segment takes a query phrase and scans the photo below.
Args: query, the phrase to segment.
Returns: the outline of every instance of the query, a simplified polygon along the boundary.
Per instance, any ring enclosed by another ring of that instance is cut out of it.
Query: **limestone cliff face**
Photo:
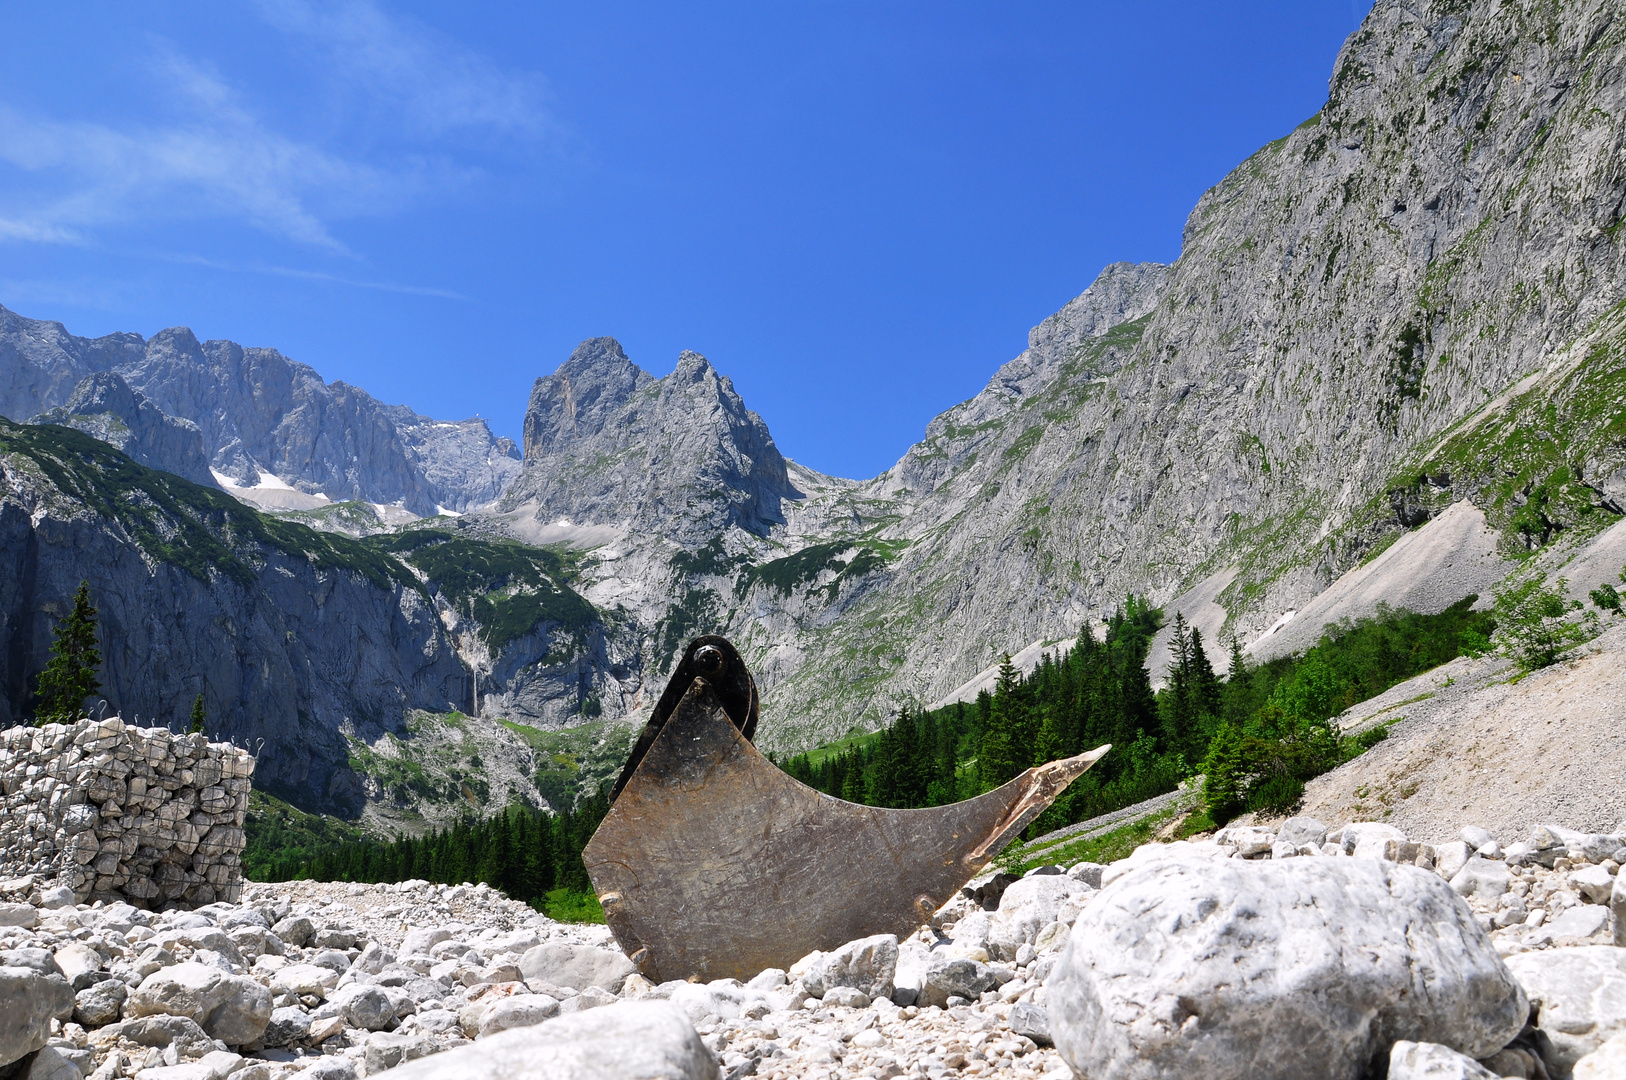
[[[298,489],[337,501],[354,500],[401,505],[417,515],[433,515],[441,508],[459,512],[491,502],[520,468],[518,452],[510,440],[496,438],[482,419],[448,423],[380,403],[364,391],[341,382],[325,383],[313,369],[284,357],[274,349],[246,348],[229,341],[199,342],[187,328],[165,329],[148,341],[135,334],[116,334],[94,340],[72,336],[58,323],[26,319],[0,307],[0,414],[21,421],[66,404],[74,386],[89,373],[114,372],[165,414],[193,422],[201,429],[211,467],[238,483],[253,486],[265,471]]]
[[[288,525],[274,534],[254,526],[259,517],[222,493],[141,468],[79,433],[50,427],[26,428],[0,421],[0,620],[5,648],[0,650],[0,729],[27,718],[33,678],[46,664],[55,622],[66,615],[80,580],[88,581],[98,615],[104,694],[116,712],[160,724],[183,723],[196,693],[204,693],[210,734],[259,752],[258,781],[311,807],[355,814],[362,801],[360,781],[350,766],[346,734],[364,738],[400,728],[408,709],[468,708],[470,681],[430,597],[403,565],[365,554],[359,545]]]
[[[902,704],[934,702],[1008,651],[1073,637],[1135,592],[1160,603],[1200,593],[1207,627],[1246,639],[1306,602],[1380,543],[1466,496],[1505,541],[1530,550],[1615,519],[1626,496],[1626,284],[1621,226],[1626,199],[1626,20],[1605,0],[1380,0],[1335,60],[1326,106],[1223,178],[1193,209],[1174,265],[1117,263],[1030,335],[1029,348],[999,370],[981,393],[937,418],[893,470],[864,482],[827,477],[782,458],[764,424],[701,355],[686,352],[664,380],[639,369],[610,338],[591,339],[533,389],[524,427],[525,463],[494,509],[459,523],[472,534],[572,546],[571,583],[605,621],[563,650],[554,631],[512,633],[491,656],[482,697],[492,712],[522,714],[550,727],[578,721],[590,700],[608,720],[640,716],[687,636],[721,630],[740,643],[764,690],[762,742],[788,748],[878,723]],[[185,331],[84,341],[0,310],[0,366],[24,364],[0,405],[32,416],[59,402],[88,370],[115,370],[167,412],[197,421],[220,470],[267,469],[333,496],[435,500],[455,486],[473,506],[519,467],[489,435],[393,412],[270,351],[194,341]],[[509,600],[534,587],[496,574]],[[262,414],[233,403],[272,401]]]
[[[664,655],[672,626],[718,626],[742,641],[764,684],[764,740],[791,745],[877,723],[900,703],[933,701],[1000,656],[1035,641],[1069,639],[1133,592],[1160,602],[1223,570],[1225,631],[1247,638],[1316,594],[1390,532],[1419,524],[1452,498],[1479,497],[1498,529],[1537,516],[1536,544],[1608,507],[1622,452],[1609,426],[1611,373],[1621,369],[1622,217],[1626,186],[1626,21],[1606,2],[1381,2],[1336,57],[1325,108],[1218,182],[1193,210],[1174,266],[1116,264],[1072,304],[1032,332],[1029,349],[1002,369],[980,395],[940,416],[894,470],[858,485],[791,470],[803,499],[786,499],[764,534],[726,526],[725,497],[692,482],[678,515],[669,495],[648,525],[689,553],[664,556],[634,534],[602,550],[601,580],[650,630],[650,653]],[[1565,372],[1565,417],[1545,460],[1495,444],[1463,443],[1460,432],[1520,427],[1481,421],[1509,393],[1549,367]],[[597,462],[642,439],[646,414],[621,405],[622,426]],[[569,415],[558,378],[542,396],[548,417]],[[654,387],[623,375],[626,402]],[[539,434],[563,429],[536,410]],[[603,504],[595,520],[627,520]],[[629,491],[650,490],[628,469]]]
[[[75,388],[65,404],[34,418],[32,422],[58,424],[75,428],[118,448],[142,465],[171,472],[199,484],[215,486],[201,430],[191,421],[167,415],[141,394],[131,389],[122,377],[112,372],[99,372],[85,377]]]
[[[576,525],[601,525],[665,537],[696,548],[729,527],[760,536],[784,522],[783,502],[802,495],[789,482],[786,465],[761,418],[747,409],[728,378],[717,373],[703,356],[685,350],[672,374],[659,381],[630,362],[614,339],[596,338],[583,343],[552,376],[536,380],[525,418],[525,468],[501,501],[503,510],[524,509],[542,523],[565,519]]]

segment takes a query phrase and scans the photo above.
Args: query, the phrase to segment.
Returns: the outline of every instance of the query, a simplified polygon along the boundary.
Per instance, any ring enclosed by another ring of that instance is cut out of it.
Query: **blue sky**
[[[1107,262],[1175,259],[1185,218],[1198,196],[1245,157],[1319,109],[1337,50],[1370,5],[1344,0],[1093,3],[385,4],[364,0],[250,0],[246,3],[13,5],[0,46],[0,304],[87,335],[188,325],[199,335],[275,347],[323,373],[439,418],[481,415],[516,439],[530,385],[587,336],[615,335],[638,364],[663,376],[684,347],[705,353],[765,418],[783,452],[823,472],[866,477],[888,468],[937,413],[976,392],[997,366],[1023,349],[1027,329],[1084,289]]]

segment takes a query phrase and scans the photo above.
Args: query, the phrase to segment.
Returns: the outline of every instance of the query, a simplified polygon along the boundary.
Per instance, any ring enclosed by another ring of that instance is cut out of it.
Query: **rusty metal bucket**
[[[647,978],[657,982],[691,977],[748,979],[766,968],[787,968],[806,953],[874,934],[910,935],[1078,777],[1105,754],[1110,746],[1028,770],[998,789],[959,803],[927,809],[885,809],[847,803],[803,785],[768,761],[733,724],[710,684],[695,677],[585,849],[583,859],[616,940]]]

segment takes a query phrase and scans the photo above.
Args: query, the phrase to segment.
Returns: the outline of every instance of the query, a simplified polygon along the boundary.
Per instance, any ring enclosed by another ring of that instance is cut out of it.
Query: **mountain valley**
[[[269,349],[197,339],[185,328],[87,339],[0,308],[0,524],[3,726],[28,717],[30,686],[79,579],[87,579],[103,616],[104,696],[126,714],[177,720],[202,692],[215,735],[260,749],[265,790],[299,805],[406,831],[517,801],[553,803],[611,773],[689,637],[718,631],[738,644],[763,690],[760,744],[780,756],[876,729],[904,709],[975,698],[1008,653],[1031,665],[1112,617],[1132,594],[1199,627],[1216,666],[1236,639],[1259,661],[1314,645],[1323,623],[1371,615],[1381,602],[1435,613],[1529,565],[1571,574],[1578,598],[1620,568],[1575,561],[1626,512],[1626,317],[1626,26],[1605,3],[1458,4],[1379,3],[1336,58],[1324,108],[1238,166],[1198,200],[1174,264],[1117,262],[1040,326],[976,396],[940,415],[890,471],[862,481],[823,475],[782,456],[765,422],[703,355],[685,351],[664,379],[637,366],[612,337],[589,338],[531,391],[518,448],[478,420],[438,421],[378,400]],[[1171,654],[1165,630],[1148,665],[1159,682]]]

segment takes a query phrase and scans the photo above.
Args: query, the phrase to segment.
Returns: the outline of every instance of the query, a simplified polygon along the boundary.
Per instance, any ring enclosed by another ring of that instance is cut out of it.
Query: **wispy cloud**
[[[53,117],[0,102],[0,243],[89,244],[112,226],[151,221],[237,220],[267,234],[315,249],[350,255],[332,227],[340,219],[388,213],[432,193],[455,189],[479,174],[436,148],[436,138],[456,130],[481,129],[528,141],[550,128],[545,85],[538,75],[505,71],[485,57],[412,20],[388,14],[365,0],[320,4],[299,0],[262,0],[260,11],[272,26],[315,46],[325,72],[404,137],[406,146],[386,155],[359,150],[368,139],[291,135],[250,104],[211,64],[185,55],[170,42],[156,42],[149,71],[158,89],[143,121],[123,123]],[[384,287],[350,280],[359,287]]]
[[[369,0],[342,0],[333,4],[306,0],[261,0],[259,7],[267,23],[303,37],[327,54],[329,74],[370,96],[387,100],[396,110],[397,118],[433,135],[463,128],[485,128],[526,135],[540,135],[552,127],[546,82],[535,73],[506,71],[485,56],[405,16],[389,14]]]
[[[198,266],[235,273],[260,274],[343,285],[349,287],[408,295],[413,295],[455,300],[468,300],[467,295],[439,288],[361,279],[319,271],[264,264],[233,264],[189,255],[175,254],[162,256],[165,261]]]
[[[48,242],[72,242],[84,239],[91,229],[141,216],[183,219],[220,216],[238,218],[265,232],[330,250],[344,250],[318,212],[317,204],[352,203],[358,207],[371,200],[396,201],[413,187],[413,178],[349,161],[271,130],[239,103],[231,89],[210,70],[170,51],[161,60],[162,71],[185,115],[177,122],[118,130],[104,124],[41,118],[0,104],[0,161],[25,174],[25,181],[8,185],[0,207],[0,237]]]

